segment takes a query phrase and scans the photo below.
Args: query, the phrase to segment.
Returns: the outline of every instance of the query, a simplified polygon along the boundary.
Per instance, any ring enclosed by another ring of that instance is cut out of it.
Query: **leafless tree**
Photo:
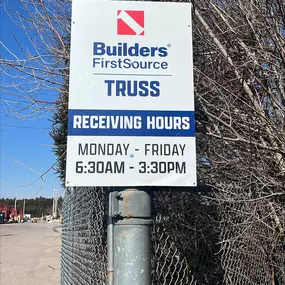
[[[266,1],[208,1],[200,0],[194,2],[194,45],[196,106],[197,112],[198,148],[201,178],[206,178],[215,190],[214,199],[218,206],[220,214],[222,262],[225,271],[224,284],[284,284],[284,241],[285,169],[285,96],[284,90],[285,66],[285,7],[282,0]]]
[[[1,87],[2,94],[10,95],[9,98],[0,98],[7,108],[7,112],[11,112],[18,117],[25,120],[34,118],[48,112],[54,107],[57,102],[58,93],[62,91],[68,72],[69,46],[70,24],[70,6],[68,1],[54,0],[56,1],[8,1],[4,0],[1,4],[5,17],[2,21],[9,33],[8,46],[5,40],[1,42],[1,56],[0,60],[1,70],[3,74],[3,83]]]
[[[64,178],[66,145],[67,113],[68,93],[69,65],[71,2],[66,0],[55,0],[51,1],[35,0],[29,1],[23,0],[11,1],[3,0],[1,4],[5,15],[5,19],[9,19],[4,24],[9,33],[8,45],[5,41],[0,42],[1,46],[0,66],[3,76],[3,80],[0,91],[4,95],[1,99],[4,113],[8,116],[14,116],[21,120],[33,120],[51,113],[54,114],[53,127],[51,134],[55,142],[55,146],[54,150],[59,159],[57,164],[57,168],[61,178]]]

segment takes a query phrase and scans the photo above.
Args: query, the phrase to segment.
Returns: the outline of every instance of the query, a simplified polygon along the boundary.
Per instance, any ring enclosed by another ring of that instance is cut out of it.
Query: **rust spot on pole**
[[[124,214],[125,218],[129,219],[133,217],[134,214],[133,213],[130,208],[131,201],[130,200],[131,196],[133,195],[136,190],[127,190],[125,193],[123,201]]]
[[[113,285],[114,283],[114,271],[110,271],[110,270],[107,272],[108,276],[108,285]]]

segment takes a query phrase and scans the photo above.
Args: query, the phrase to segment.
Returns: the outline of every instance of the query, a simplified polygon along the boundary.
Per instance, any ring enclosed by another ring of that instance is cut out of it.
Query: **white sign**
[[[192,50],[191,7],[189,3],[106,1],[88,0],[90,1],[73,0],[70,83],[69,102],[67,167],[66,186],[196,186],[196,160],[194,108]]]

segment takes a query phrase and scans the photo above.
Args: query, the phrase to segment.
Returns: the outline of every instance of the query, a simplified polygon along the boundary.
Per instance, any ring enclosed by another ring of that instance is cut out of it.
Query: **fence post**
[[[151,196],[147,191],[135,189],[124,189],[126,190],[114,192],[110,197],[112,199],[111,206],[113,213],[113,246],[113,260],[109,260],[109,264],[113,265],[114,271],[114,278],[109,279],[109,285],[151,285],[151,246],[150,227],[152,223],[152,214],[151,207],[152,203]],[[111,242],[109,237],[107,242]],[[111,279],[114,284],[110,284]],[[108,257],[112,258],[109,253]],[[112,235],[109,230],[108,233]]]

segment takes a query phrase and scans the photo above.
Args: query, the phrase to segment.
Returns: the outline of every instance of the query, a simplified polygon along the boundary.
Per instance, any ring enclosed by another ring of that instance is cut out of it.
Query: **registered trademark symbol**
[[[171,46],[171,44],[167,44],[167,47],[170,48]]]

